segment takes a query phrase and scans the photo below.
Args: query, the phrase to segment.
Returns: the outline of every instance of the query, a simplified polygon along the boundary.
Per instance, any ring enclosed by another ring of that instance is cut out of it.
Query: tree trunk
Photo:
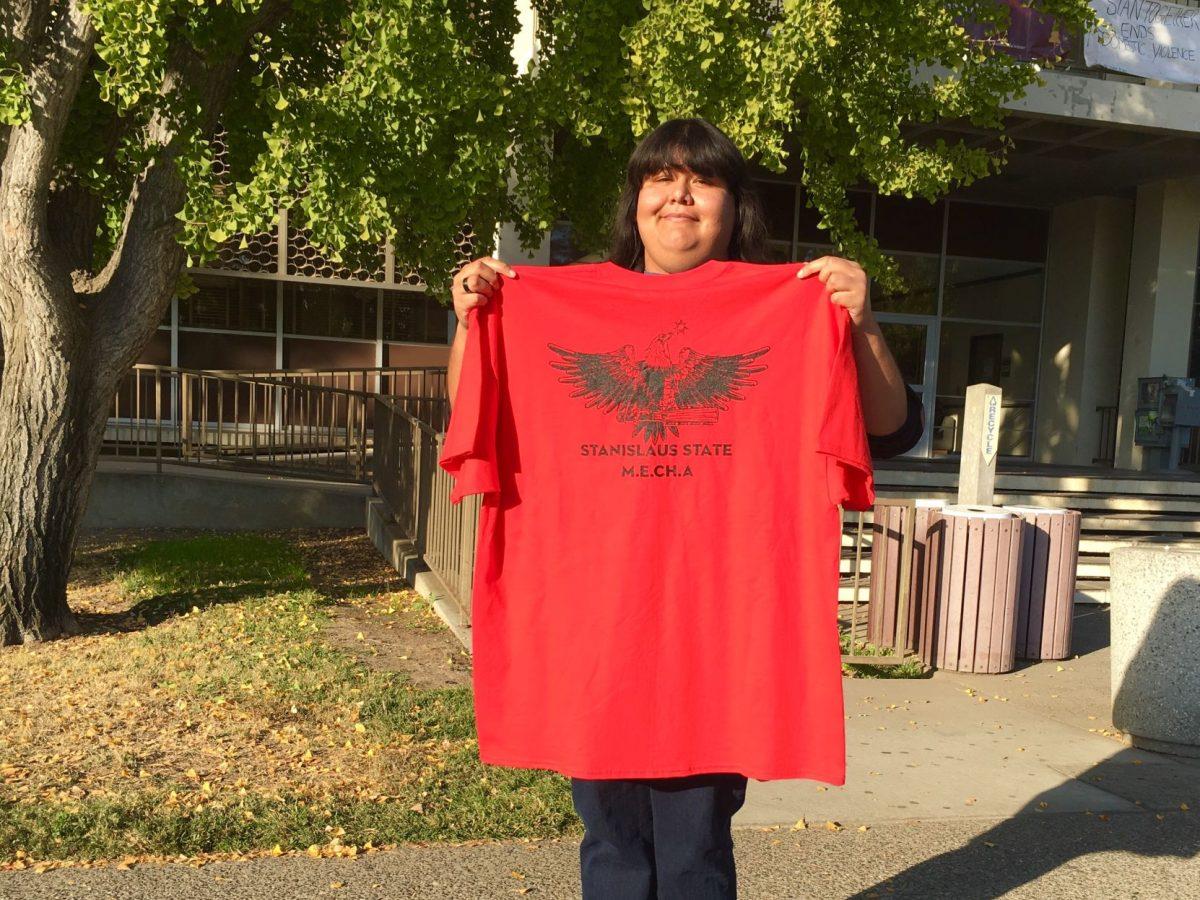
[[[190,127],[208,136],[217,123],[253,35],[275,28],[292,8],[289,0],[267,0],[244,18],[228,43],[205,54],[183,41],[167,55],[160,105],[151,109],[145,137],[159,148],[131,185],[119,237],[106,265],[95,276],[86,278],[95,231],[96,205],[83,192],[51,191],[61,142],[81,82],[92,59],[96,33],[86,4],[75,2],[31,6],[37,15],[7,22],[20,45],[23,31],[37,32],[46,52],[27,68],[32,113],[28,121],[5,130],[8,139],[0,154],[0,327],[7,352],[0,378],[0,644],[49,639],[79,630],[65,598],[68,575],[115,391],[160,322],[185,262],[177,216],[188,190],[177,165],[178,154],[189,144],[189,133],[177,134],[177,101],[199,102],[201,115]],[[73,224],[78,234],[64,233],[63,224]]]
[[[85,327],[77,316],[67,326],[48,317],[26,316],[19,320],[4,322],[7,354],[0,384],[0,518],[0,643],[11,644],[45,640],[77,632],[79,626],[67,603],[66,588],[80,522],[85,509],[115,383],[115,376],[99,377],[90,354]],[[63,308],[60,303],[31,303],[25,308]],[[20,309],[21,303],[8,296],[0,306]],[[26,285],[28,292],[45,292],[47,285]]]

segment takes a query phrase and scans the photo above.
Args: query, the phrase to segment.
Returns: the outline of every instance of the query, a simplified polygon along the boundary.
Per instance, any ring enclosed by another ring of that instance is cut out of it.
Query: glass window
[[[961,452],[966,387],[972,383],[992,383],[1003,390],[999,431],[998,454],[1006,456],[1027,456],[1031,453],[1033,400],[1036,386],[1038,345],[1040,329],[1035,327],[942,321],[938,368],[938,387],[933,426],[933,454]]]
[[[558,220],[553,226],[551,232],[549,265],[566,265],[576,261],[586,254],[574,244],[574,230],[571,223],[565,220]]]
[[[797,247],[796,261],[807,261],[818,258],[825,255],[830,255],[835,252],[831,244],[821,244],[801,243]]]
[[[1042,310],[1044,269],[1042,265],[1024,262],[988,259],[965,259],[948,257],[946,261],[945,287],[943,298],[943,315],[950,317],[1036,323],[1040,323]]]
[[[886,342],[895,359],[906,382],[917,387],[925,382],[925,361],[928,326],[915,324],[883,322],[880,327]]]
[[[449,317],[452,307],[444,306],[432,298],[426,298],[427,309],[425,339],[428,343],[437,343],[444,344],[449,342]]]
[[[376,335],[376,315],[377,289],[336,285],[289,283],[284,284],[284,329],[287,333],[340,338],[374,339]]]
[[[777,241],[772,240],[768,242],[767,249],[770,262],[782,263],[791,262],[792,258],[791,242]]]
[[[179,301],[180,327],[275,333],[276,287],[274,282],[263,279],[220,275],[199,274],[192,272],[191,277],[197,288],[195,293]],[[170,324],[169,308],[164,322]]]
[[[386,291],[384,295],[383,318],[383,339],[387,341],[422,343],[447,343],[447,308],[422,292]]]
[[[886,312],[931,315],[937,315],[937,287],[939,271],[939,257],[900,253],[893,253],[901,275],[909,289],[903,293],[889,294],[877,282],[871,281],[870,293],[872,310],[879,312]]]
[[[1001,403],[997,452],[999,456],[1029,457],[1032,445],[1032,401],[1010,400],[1004,396]],[[936,457],[951,453],[961,453],[964,423],[965,400],[960,398],[939,398],[935,402],[934,420],[932,424],[932,455]]]
[[[799,211],[799,227],[798,240],[803,243],[816,244],[830,244],[829,230],[816,227],[820,217],[816,208],[807,206],[805,195],[801,188],[801,203]],[[865,233],[869,232],[871,195],[862,191],[848,191],[848,199],[859,229]]]
[[[997,385],[1003,390],[1004,400],[1033,401],[1035,389],[1040,328],[1026,326],[942,321],[938,365],[938,397],[964,398],[967,385],[984,382]]]
[[[947,239],[947,254],[951,255],[998,259],[1044,262],[1049,224],[1049,211],[1042,209],[954,201],[950,203]]]
[[[882,195],[876,197],[874,236],[882,248],[887,251],[908,251],[941,254],[944,208],[944,202],[940,201],[932,204],[921,198],[908,198]]]
[[[769,239],[787,243],[789,255],[793,233],[797,185],[794,183],[771,181],[755,181],[754,185],[759,197],[766,221]]]
[[[421,342],[425,340],[427,316],[427,305],[423,294],[414,292],[387,292],[384,301],[383,338],[388,341]]]

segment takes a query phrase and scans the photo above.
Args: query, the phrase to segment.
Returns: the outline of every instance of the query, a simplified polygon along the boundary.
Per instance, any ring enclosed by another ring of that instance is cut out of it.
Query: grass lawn
[[[361,533],[283,532],[275,533],[201,533],[163,539],[144,534],[88,535],[78,550],[69,599],[84,625],[85,635],[48,644],[0,649],[0,856],[8,860],[71,860],[248,851],[355,854],[362,849],[401,842],[543,837],[582,833],[571,803],[569,781],[556,773],[485,767],[477,759],[470,684],[434,688],[415,683],[409,674],[371,665],[370,655],[329,638],[343,610],[381,630],[442,631],[449,647],[454,639],[419,595],[362,568],[374,565],[391,573]]]

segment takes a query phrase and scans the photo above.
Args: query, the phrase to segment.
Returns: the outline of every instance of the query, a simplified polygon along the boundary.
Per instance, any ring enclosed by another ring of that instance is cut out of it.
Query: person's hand
[[[485,305],[501,283],[501,275],[516,278],[517,274],[508,264],[495,257],[479,257],[465,264],[453,278],[452,295],[456,315],[463,328],[467,327],[466,323],[468,311],[473,307]]]
[[[873,325],[874,321],[867,294],[868,280],[865,271],[857,262],[836,256],[827,255],[807,262],[797,273],[798,278],[817,276],[826,286],[830,293],[830,300],[848,309],[853,326],[857,329]]]

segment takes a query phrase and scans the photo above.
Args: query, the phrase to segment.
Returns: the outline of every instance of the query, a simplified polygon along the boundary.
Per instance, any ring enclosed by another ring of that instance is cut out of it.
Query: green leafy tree
[[[390,239],[397,258],[419,268],[431,290],[444,295],[454,262],[450,236],[469,221],[487,253],[496,222],[512,222],[525,245],[533,246],[558,216],[570,217],[585,249],[600,248],[629,152],[641,135],[666,117],[701,114],[726,130],[748,156],[777,171],[798,153],[806,188],[835,244],[888,284],[897,283],[893,263],[854,226],[845,191],[864,179],[885,192],[932,198],[1002,166],[1006,149],[908,142],[899,129],[907,123],[963,118],[983,127],[999,127],[1002,101],[1036,79],[1034,68],[968,36],[955,17],[1006,25],[1008,10],[990,0],[954,3],[725,0],[535,0],[538,64],[519,71],[510,51],[520,18],[512,0],[0,0],[0,328],[6,353],[0,399],[0,640],[11,643],[55,637],[76,627],[65,598],[66,581],[113,394],[181,287],[185,266],[210,260],[224,240],[268,229],[279,205],[313,233],[313,242],[350,261]],[[1087,0],[1048,0],[1039,7],[1077,30],[1095,24]],[[211,138],[219,126],[225,129],[228,159],[215,167]],[[941,66],[943,75],[914,80],[920,66]]]

